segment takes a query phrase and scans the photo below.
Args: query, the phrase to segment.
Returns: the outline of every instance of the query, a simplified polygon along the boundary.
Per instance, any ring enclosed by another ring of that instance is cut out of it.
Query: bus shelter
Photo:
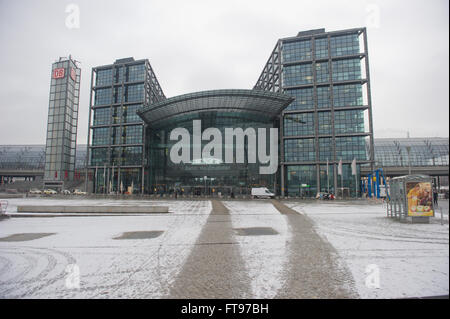
[[[401,221],[410,221],[414,223],[429,223],[430,217],[434,217],[433,195],[432,182],[432,177],[425,175],[407,175],[393,178],[389,181],[390,193],[390,200],[387,205],[387,216],[391,218],[395,218]]]

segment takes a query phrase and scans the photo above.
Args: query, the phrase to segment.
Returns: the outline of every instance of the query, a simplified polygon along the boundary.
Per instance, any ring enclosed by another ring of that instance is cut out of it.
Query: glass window
[[[320,62],[322,63],[317,63],[315,64],[316,68],[316,79],[318,83],[329,82],[329,77],[328,62]]]
[[[319,134],[321,135],[325,135],[332,134],[331,114],[331,112],[318,112],[319,130]]]
[[[323,58],[327,58],[328,56],[328,39],[326,38],[321,38],[319,39],[315,39],[315,58],[318,59]]]
[[[100,108],[94,109],[94,114],[93,125],[106,125],[110,123],[110,108],[108,107],[106,108]]]
[[[338,106],[342,107],[349,106],[358,106],[363,105],[362,86],[361,84],[349,84],[345,85],[339,85],[333,86],[333,90],[334,106]]]
[[[111,157],[110,164],[113,165],[117,166],[122,165],[123,160],[122,151],[122,147],[112,147],[111,150]]]
[[[286,172],[287,187],[286,192],[289,196],[299,196],[313,197],[317,193],[316,168],[314,165],[294,165],[292,166],[288,166]]]
[[[123,131],[122,135],[123,139],[123,144],[137,144],[142,143],[143,129],[142,125],[129,125],[123,127]]]
[[[104,69],[102,70],[98,70],[96,76],[96,85],[98,86],[107,85],[111,85],[112,83],[112,69]]]
[[[95,166],[98,165],[103,165],[107,164],[107,148],[93,148],[91,151],[91,165]]]
[[[112,112],[111,123],[114,124],[119,124],[121,122],[120,111],[120,106],[116,106],[112,108]]]
[[[142,161],[142,147],[138,147],[134,146],[136,147],[124,147],[123,150],[123,156],[122,154],[123,160],[123,165],[141,165]]]
[[[300,114],[286,114],[284,117],[284,136],[305,136],[314,134],[314,113],[302,113]]]
[[[307,84],[311,84],[313,81],[312,68],[312,64],[299,64],[301,65],[284,66],[282,74],[282,78],[283,86],[293,86]]]
[[[120,126],[115,126],[111,128],[111,144],[122,144],[122,138],[121,140],[122,131]]]
[[[304,60],[310,60],[312,55],[311,42],[310,40],[301,40],[303,41],[289,42],[283,43],[282,48],[282,56],[283,62],[288,62]]]
[[[95,90],[95,100],[94,105],[104,105],[111,104],[111,97],[112,99],[111,92],[112,94],[111,88],[104,88],[106,89],[101,89]]]
[[[125,102],[139,102],[144,100],[144,85],[142,84],[138,84],[136,85],[129,85],[125,86],[124,99]]]
[[[324,161],[328,160],[329,162],[333,161],[333,155],[332,138],[330,137],[328,138],[319,138],[319,155],[320,161]]]
[[[365,145],[365,136],[354,136],[352,137],[336,137],[336,155],[337,159],[349,160],[353,160],[355,158],[358,160],[367,160],[366,150]]]
[[[114,71],[114,83],[122,83],[123,81],[123,68],[121,65],[120,67],[116,67]]]
[[[109,144],[109,127],[104,127],[106,128],[95,128],[93,129],[92,138],[92,145],[105,145]]]
[[[330,46],[331,56],[343,56],[347,55],[356,54],[360,52],[359,43],[359,39],[357,34],[349,34],[351,35],[346,35],[334,36],[330,38]]]
[[[113,98],[114,103],[121,103],[122,101],[122,86],[117,86],[119,87],[114,87],[114,91]]]
[[[365,131],[364,122],[364,110],[349,110],[347,111],[335,111],[334,116],[335,114],[335,133],[338,134],[357,133],[361,133]]]
[[[145,64],[140,64],[138,65],[134,65],[128,66],[127,74],[128,78],[127,81],[129,82],[140,81],[144,81],[145,77]]]
[[[317,106],[319,109],[322,108],[330,108],[331,106],[331,94],[330,87],[328,86],[320,86],[322,87],[317,87]]]
[[[358,58],[356,59],[350,59],[333,61],[333,81],[338,81],[357,80],[361,79],[361,70],[360,59]]]
[[[142,104],[134,104],[132,105],[124,105],[122,108],[122,117],[123,123],[143,122],[142,121],[142,119],[137,115],[136,111],[142,107]]]
[[[290,89],[285,91],[285,93],[290,95],[294,97],[296,99],[285,109],[288,110],[297,110],[314,109],[314,107],[313,88],[304,88],[300,89]]]
[[[315,150],[314,139],[288,139],[284,141],[285,143],[284,147],[285,157],[285,162],[307,162],[315,160]]]

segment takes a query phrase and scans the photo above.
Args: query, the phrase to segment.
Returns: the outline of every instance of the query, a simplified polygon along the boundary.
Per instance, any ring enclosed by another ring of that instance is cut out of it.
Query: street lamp
[[[410,154],[411,146],[406,146],[406,148],[408,155],[408,170],[410,176],[411,174],[411,165]]]

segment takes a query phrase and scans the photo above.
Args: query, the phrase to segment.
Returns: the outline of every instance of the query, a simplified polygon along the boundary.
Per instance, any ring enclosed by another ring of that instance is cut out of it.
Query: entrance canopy
[[[136,112],[145,122],[151,126],[158,126],[158,124],[174,116],[185,115],[196,113],[216,111],[219,112],[225,112],[253,114],[268,121],[273,120],[295,99],[286,94],[254,90],[241,90],[235,89],[229,90],[217,90],[197,92],[173,97],[157,103],[146,106]]]

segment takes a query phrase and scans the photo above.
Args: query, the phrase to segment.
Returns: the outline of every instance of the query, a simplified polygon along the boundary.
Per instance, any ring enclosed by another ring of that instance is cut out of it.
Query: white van
[[[272,198],[276,195],[272,193],[265,187],[260,187],[258,188],[252,188],[251,192],[252,198],[258,198],[256,197],[263,198]]]

